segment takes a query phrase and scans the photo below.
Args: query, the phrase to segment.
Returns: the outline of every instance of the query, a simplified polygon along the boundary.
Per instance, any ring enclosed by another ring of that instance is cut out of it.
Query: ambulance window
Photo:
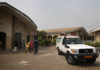
[[[67,40],[65,36],[62,43],[62,44],[66,44]]]
[[[61,42],[61,38],[57,38],[57,41],[55,42],[60,43]]]

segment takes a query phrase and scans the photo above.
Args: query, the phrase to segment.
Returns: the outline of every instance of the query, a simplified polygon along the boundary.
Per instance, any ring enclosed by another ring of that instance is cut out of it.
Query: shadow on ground
[[[39,50],[46,50],[50,48],[52,46],[39,46]]]
[[[99,67],[100,66],[100,62],[98,61],[96,61],[96,62],[92,64],[88,63],[85,61],[78,61],[80,62],[76,62],[78,63],[72,66],[83,67]],[[67,58],[65,56],[66,62],[67,64]]]
[[[0,53],[1,55],[6,54],[14,54],[25,53],[25,50],[23,50],[19,49],[16,53],[12,53],[12,50],[4,50],[0,51]],[[46,50],[50,48],[52,46],[39,46],[38,50]],[[41,53],[39,54],[43,54],[45,53]],[[28,52],[29,52],[29,51],[28,50]]]
[[[93,67],[91,66],[95,67],[100,66],[100,62],[96,62],[92,64],[88,63],[84,61],[80,61],[82,62],[78,62],[76,65],[76,66],[83,67]]]

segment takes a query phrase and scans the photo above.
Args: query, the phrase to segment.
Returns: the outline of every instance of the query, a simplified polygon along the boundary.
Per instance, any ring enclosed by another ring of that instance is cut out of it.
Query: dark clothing
[[[34,46],[38,46],[38,40],[34,40]]]
[[[34,54],[37,54],[38,52],[38,40],[34,40]]]
[[[38,52],[38,48],[34,48],[34,54],[37,54]],[[36,45],[36,47],[37,47],[37,46]]]
[[[31,46],[29,46],[29,51],[31,54]]]
[[[22,50],[25,50],[25,43],[23,39],[22,44]]]

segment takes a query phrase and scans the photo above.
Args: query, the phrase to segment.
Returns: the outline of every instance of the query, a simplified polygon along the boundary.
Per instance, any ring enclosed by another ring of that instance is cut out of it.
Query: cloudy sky
[[[88,31],[95,28],[99,28],[100,26],[100,0],[0,0],[0,2],[8,2],[8,3],[16,8],[21,11],[28,15],[35,23],[38,27],[39,30],[49,29],[56,28],[61,28],[72,27],[76,27],[80,26],[85,27]]]

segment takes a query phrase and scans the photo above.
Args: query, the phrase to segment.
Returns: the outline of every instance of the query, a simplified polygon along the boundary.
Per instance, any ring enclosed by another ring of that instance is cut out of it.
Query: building
[[[100,42],[100,28],[98,28],[93,30],[89,33],[94,37],[94,42]]]
[[[34,35],[36,35],[37,31],[37,27],[35,23],[26,15],[20,11],[13,7],[7,3],[3,2],[0,2],[0,50],[5,49],[9,49],[13,48],[16,43],[18,47],[20,50],[22,43],[23,39],[26,43],[27,42],[33,39]]]
[[[64,33],[67,35],[72,35],[79,36],[82,40],[86,40],[88,36],[88,34],[86,30],[82,27],[69,27],[71,28],[66,28],[52,29],[46,30],[44,31],[48,33],[48,36],[52,36],[50,37],[55,38],[61,34]]]

